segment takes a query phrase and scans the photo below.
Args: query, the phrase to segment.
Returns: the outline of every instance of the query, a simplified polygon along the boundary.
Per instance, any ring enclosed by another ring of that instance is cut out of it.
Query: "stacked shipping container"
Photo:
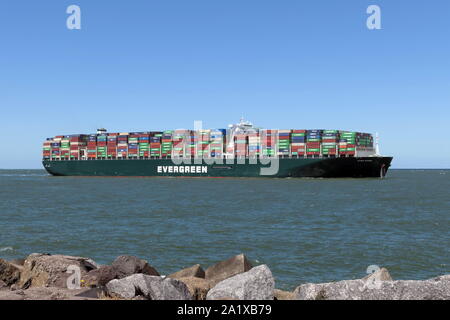
[[[225,155],[242,158],[243,157],[273,156],[277,155],[281,157],[312,157],[323,156],[327,157],[346,156],[355,156],[358,150],[373,150],[373,138],[371,134],[355,132],[332,130],[305,130],[301,129],[285,130],[252,130],[248,132],[239,132],[234,135],[232,143],[228,143],[229,136],[224,128],[217,130],[201,130],[197,131],[185,130],[169,130],[161,132],[115,133],[102,133],[86,135],[57,136],[46,140],[43,144],[43,158],[56,160],[83,159],[110,159],[164,157],[221,157]]]
[[[306,130],[292,130],[291,137],[291,152],[292,156],[304,156],[306,151]]]
[[[291,130],[278,130],[278,156],[289,156],[290,152],[291,136]]]
[[[322,134],[323,130],[307,130],[306,148],[306,152],[307,156],[319,156],[321,152],[321,150]]]

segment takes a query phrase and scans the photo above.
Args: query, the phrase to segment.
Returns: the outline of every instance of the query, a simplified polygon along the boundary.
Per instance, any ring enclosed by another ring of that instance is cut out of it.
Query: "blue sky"
[[[192,128],[194,120],[203,120],[205,128],[221,128],[240,119],[242,114],[258,126],[269,128],[321,128],[379,132],[382,153],[394,156],[394,168],[450,168],[450,138],[448,122],[450,118],[450,2],[446,0],[419,1],[311,0],[191,0],[102,1],[98,0],[41,0],[37,1],[3,0],[0,4],[0,129],[1,138],[0,168],[41,168],[41,140],[59,134],[90,133],[102,125],[110,131],[131,131],[161,129]],[[66,8],[73,4],[80,5],[82,14],[82,30],[66,29]],[[368,30],[366,8],[374,3],[382,9],[382,30]]]

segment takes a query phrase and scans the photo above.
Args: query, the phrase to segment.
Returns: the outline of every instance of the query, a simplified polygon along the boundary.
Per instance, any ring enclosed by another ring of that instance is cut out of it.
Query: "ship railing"
[[[160,157],[156,156],[143,157],[135,156],[128,156],[126,157],[99,157],[93,158],[89,157],[81,158],[67,158],[63,157],[57,158],[43,158],[43,161],[81,161],[104,160],[141,160],[164,159],[173,159],[169,156]],[[315,159],[326,158],[346,158],[357,157],[357,155],[352,155],[342,154],[336,153],[338,154],[328,155],[321,154],[317,155],[309,155],[305,154],[299,155],[279,155],[278,158],[285,159],[306,159],[311,158]],[[238,156],[232,157],[223,155],[221,160],[232,159],[246,159],[250,157]],[[256,159],[265,159],[274,158],[266,155],[256,155],[249,158]],[[220,157],[211,157],[207,159],[220,159]],[[182,157],[188,159],[192,159],[192,157]]]

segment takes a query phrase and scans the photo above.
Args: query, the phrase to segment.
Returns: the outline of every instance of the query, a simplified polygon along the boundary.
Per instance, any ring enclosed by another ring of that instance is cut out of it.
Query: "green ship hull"
[[[113,159],[79,160],[44,160],[43,165],[49,174],[56,176],[111,176],[178,177],[240,177],[285,178],[289,177],[342,178],[385,177],[393,157],[353,157],[331,158],[287,158],[271,159],[270,163],[263,159],[220,159],[219,164],[206,160],[197,159],[176,165],[172,159]]]

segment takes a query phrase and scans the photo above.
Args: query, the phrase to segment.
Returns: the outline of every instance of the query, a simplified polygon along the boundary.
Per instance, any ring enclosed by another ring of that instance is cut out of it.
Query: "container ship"
[[[258,128],[242,118],[240,122],[225,129],[174,130],[138,132],[108,133],[106,129],[98,129],[95,134],[62,135],[46,139],[43,145],[43,165],[49,174],[56,176],[86,176],[199,177],[251,177],[300,178],[304,177],[319,178],[344,178],[385,177],[393,158],[379,155],[377,140],[374,146],[373,134],[352,131],[316,129],[312,130],[300,129],[275,130]]]

